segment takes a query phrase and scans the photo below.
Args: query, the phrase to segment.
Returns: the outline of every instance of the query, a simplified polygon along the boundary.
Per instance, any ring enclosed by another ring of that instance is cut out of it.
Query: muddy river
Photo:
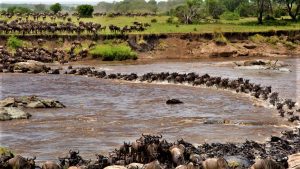
[[[239,142],[248,139],[259,141],[264,141],[269,135],[275,135],[292,126],[278,117],[276,111],[255,101],[247,96],[235,94],[227,91],[205,88],[198,88],[180,85],[132,83],[68,75],[40,75],[18,74],[1,74],[1,98],[12,96],[35,95],[57,99],[68,107],[63,109],[26,109],[33,115],[31,119],[0,122],[1,129],[0,134],[1,146],[6,146],[25,156],[32,156],[36,154],[38,163],[45,160],[56,160],[58,156],[62,156],[70,149],[80,150],[84,157],[93,159],[96,152],[109,152],[125,141],[132,141],[140,137],[141,133],[147,133],[162,134],[166,139],[174,141],[181,138],[193,143],[216,142]],[[160,72],[164,71],[175,72],[196,72],[200,74],[207,73],[232,78],[242,77],[247,78],[256,83],[273,86],[273,90],[279,91],[280,95],[286,98],[291,98],[300,102],[300,59],[288,59],[284,61],[290,64],[291,73],[257,70],[245,70],[235,69],[224,62],[168,62],[134,65],[93,65],[98,69],[102,69],[108,72],[136,73],[141,74],[149,72]],[[183,105],[166,105],[165,101],[170,98],[177,98],[183,101]]]

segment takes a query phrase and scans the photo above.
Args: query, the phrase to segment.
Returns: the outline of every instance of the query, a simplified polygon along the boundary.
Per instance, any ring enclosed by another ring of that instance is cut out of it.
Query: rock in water
[[[12,107],[3,107],[5,108],[0,108],[0,121],[10,120],[15,119],[27,119],[32,116],[31,115],[18,108]]]
[[[183,104],[183,102],[177,99],[169,99],[171,100],[167,100],[166,103],[167,104]]]
[[[14,65],[14,71],[22,70],[20,71],[24,72],[31,71],[32,73],[36,73],[47,72],[48,70],[48,68],[41,62],[36,61],[32,60],[28,60],[27,62],[19,62]]]
[[[26,105],[27,108],[46,108],[46,106],[40,101],[33,101],[35,102],[31,102]]]
[[[39,100],[47,107],[45,108],[65,108],[65,105],[64,105],[58,101],[51,99],[43,99]]]
[[[63,104],[56,100],[52,99],[47,99],[41,98],[34,96],[25,96],[23,97],[7,98],[3,100],[0,101],[0,107],[18,107],[37,108],[64,108],[65,106]]]
[[[0,107],[15,107],[16,106],[15,103],[15,99],[11,97],[7,98],[3,100],[0,100]]]

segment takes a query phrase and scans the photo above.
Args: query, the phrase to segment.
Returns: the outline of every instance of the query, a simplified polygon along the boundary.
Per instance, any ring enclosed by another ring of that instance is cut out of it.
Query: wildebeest
[[[33,161],[37,158],[33,157],[35,158],[27,158],[27,159],[19,155],[16,155],[16,156],[8,160],[8,166],[13,169],[35,169],[35,161]]]
[[[62,169],[62,167],[56,163],[51,161],[47,161],[42,165],[42,169]]]
[[[293,154],[288,157],[288,165],[289,169],[300,169],[300,153],[295,153],[297,154]]]
[[[202,165],[204,169],[229,169],[228,165],[226,160],[222,158],[209,158],[211,159],[206,159],[206,160],[202,162]]]
[[[184,155],[185,149],[184,145],[180,144],[178,145],[174,145],[169,149],[171,153],[172,157],[173,164],[176,168],[176,166],[184,164]]]
[[[260,159],[258,160],[252,165],[250,169],[284,169],[284,167],[280,165],[273,160],[269,159]]]
[[[163,169],[163,168],[158,160],[155,160],[151,162],[144,165],[143,169]]]

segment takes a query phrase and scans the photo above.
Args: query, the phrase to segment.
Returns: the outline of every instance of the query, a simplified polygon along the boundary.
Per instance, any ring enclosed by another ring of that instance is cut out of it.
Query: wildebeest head
[[[73,159],[71,158],[76,158],[79,153],[79,151],[76,152],[76,151],[69,150],[70,158]]]

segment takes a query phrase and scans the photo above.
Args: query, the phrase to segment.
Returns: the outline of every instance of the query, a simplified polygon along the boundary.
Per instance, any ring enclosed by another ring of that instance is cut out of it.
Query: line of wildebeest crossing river
[[[296,169],[300,167],[300,130],[297,126],[294,130],[282,132],[282,136],[271,136],[269,140],[264,143],[260,143],[253,141],[246,141],[242,143],[220,143],[204,144],[196,146],[182,139],[175,142],[164,139],[162,135],[144,134],[133,143],[127,142],[117,148],[107,156],[96,153],[96,160],[92,161],[81,156],[79,151],[70,150],[68,156],[59,158],[59,163],[48,161],[39,166],[44,169],[75,168],[101,169],[104,168],[132,168],[156,169],[165,168],[192,169],[196,168],[213,169],[240,168],[263,169],[291,168]],[[71,66],[64,70],[56,69],[44,66],[37,69],[25,68],[19,65],[3,72],[14,73],[37,73],[60,74],[85,76],[104,79],[118,80],[132,82],[145,82],[150,83],[167,82],[171,84],[186,84],[197,87],[211,87],[223,90],[227,90],[246,95],[265,102],[278,111],[279,116],[294,124],[296,126],[300,120],[298,114],[300,110],[296,102],[291,99],[280,98],[279,93],[273,92],[271,86],[263,86],[252,83],[248,80],[243,78],[233,79],[210,76],[209,74],[199,75],[195,73],[170,73],[166,72],[158,73],[147,73],[140,76],[134,73],[129,74],[113,73],[108,74],[104,71],[98,71],[92,67],[80,67],[74,68]],[[34,159],[27,159],[21,156],[9,153],[1,156],[0,168],[40,168],[34,163]],[[167,104],[178,104],[183,102],[176,99],[171,99],[166,101]]]

